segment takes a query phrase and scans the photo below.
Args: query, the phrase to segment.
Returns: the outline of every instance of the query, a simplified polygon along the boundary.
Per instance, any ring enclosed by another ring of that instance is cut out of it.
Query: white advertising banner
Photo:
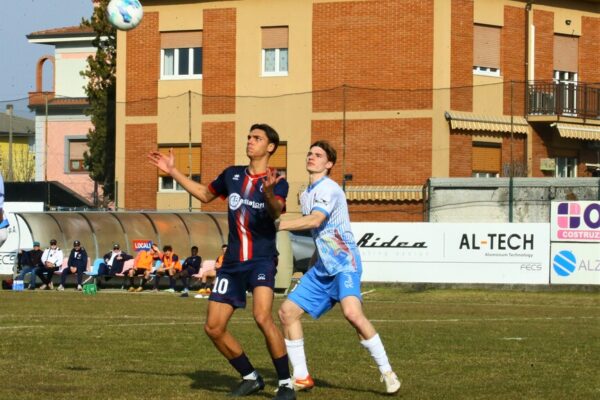
[[[551,261],[552,265],[550,278],[551,284],[581,284],[600,285],[600,242],[592,244],[588,243],[561,243],[555,242],[551,244]]]
[[[577,242],[600,243],[600,201],[559,201],[551,203],[551,242]]]
[[[352,223],[352,229],[361,253],[363,265],[363,281],[396,282],[468,283],[529,284],[549,284],[549,223],[398,223]]]
[[[43,203],[39,202],[4,202],[4,208],[10,225],[8,229],[8,236],[6,241],[0,248],[0,275],[13,275],[13,268],[16,263],[16,259],[17,253],[19,248],[31,249],[32,245],[32,236],[25,222],[14,214],[15,212],[36,211],[43,211]]]

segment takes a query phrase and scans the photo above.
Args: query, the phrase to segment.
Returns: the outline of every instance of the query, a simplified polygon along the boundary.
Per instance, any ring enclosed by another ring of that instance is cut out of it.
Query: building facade
[[[13,113],[12,105],[8,105],[6,113],[0,113],[0,169],[5,182],[16,181],[24,182],[32,180],[35,172],[34,162],[34,120],[16,116]]]
[[[93,204],[94,184],[83,164],[83,155],[87,148],[87,134],[92,125],[89,117],[83,113],[89,105],[84,88],[87,82],[79,73],[87,68],[87,57],[95,54],[96,49],[92,44],[95,34],[92,29],[75,26],[33,32],[27,36],[30,43],[53,46],[52,52],[37,61],[36,74],[36,90],[29,93],[29,108],[35,112],[35,139],[36,181],[58,181]],[[51,80],[43,76],[45,71],[51,71],[52,75]],[[43,88],[43,82],[51,82],[51,88]],[[52,68],[45,68],[46,63],[50,63]]]
[[[422,187],[430,177],[581,177],[592,176],[600,165],[600,56],[600,18],[598,1],[535,1],[490,0],[256,1],[184,1],[146,0],[142,23],[132,31],[118,33],[116,175],[118,189],[116,206],[127,209],[199,209],[209,211],[226,210],[224,201],[201,205],[147,162],[145,154],[152,150],[174,148],[180,169],[206,185],[228,164],[246,164],[245,147],[247,130],[253,122],[267,122],[278,130],[283,142],[272,161],[272,166],[284,171],[291,186],[287,212],[299,212],[298,193],[307,183],[304,161],[309,144],[318,139],[329,139],[338,150],[338,161],[331,176],[345,187],[354,221],[423,221]]]

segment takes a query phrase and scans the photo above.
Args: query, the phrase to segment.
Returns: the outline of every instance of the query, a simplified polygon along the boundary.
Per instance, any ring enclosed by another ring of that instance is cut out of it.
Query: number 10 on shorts
[[[213,287],[213,291],[219,294],[224,295],[227,291],[229,283],[228,279],[224,278],[220,278],[218,276],[215,280]]]

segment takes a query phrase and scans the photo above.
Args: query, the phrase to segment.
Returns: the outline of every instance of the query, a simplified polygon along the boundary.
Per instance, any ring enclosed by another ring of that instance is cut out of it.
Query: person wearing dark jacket
[[[33,249],[28,251],[20,251],[20,264],[22,268],[19,274],[15,279],[18,280],[23,280],[26,274],[30,273],[30,279],[28,288],[31,290],[35,290],[36,274],[36,269],[43,267],[42,258],[43,252],[40,248],[40,243],[36,240],[33,244]]]
[[[62,272],[60,286],[56,289],[64,292],[64,286],[68,275],[76,273],[77,275],[77,286],[76,290],[81,291],[82,287],[83,273],[86,271],[88,262],[88,256],[86,250],[81,245],[80,240],[75,240],[73,243],[73,248],[70,253],[68,260],[67,267]]]
[[[105,276],[105,279],[108,280],[113,276],[123,271],[124,263],[134,257],[121,251],[119,244],[115,243],[111,252],[106,253],[103,257],[103,263],[100,264],[98,272],[98,276]]]

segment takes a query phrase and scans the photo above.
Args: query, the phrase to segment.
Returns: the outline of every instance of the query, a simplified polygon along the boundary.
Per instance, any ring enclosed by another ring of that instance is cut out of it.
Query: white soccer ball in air
[[[112,0],[108,3],[106,14],[111,25],[120,30],[130,30],[136,27],[141,22],[143,15],[143,9],[139,0]]]

